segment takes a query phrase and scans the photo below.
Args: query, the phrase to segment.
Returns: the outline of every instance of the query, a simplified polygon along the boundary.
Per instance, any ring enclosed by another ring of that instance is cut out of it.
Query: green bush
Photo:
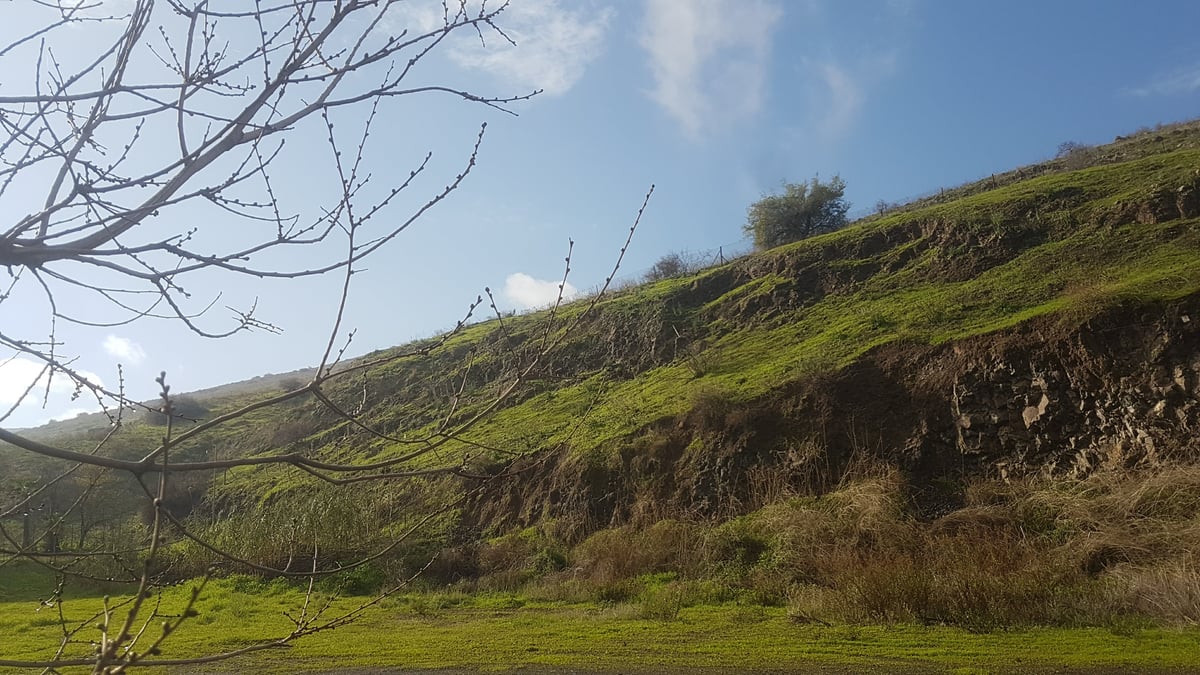
[[[639,614],[641,618],[662,621],[673,621],[677,620],[684,601],[684,587],[677,583],[671,583],[666,585],[648,589],[643,595]]]
[[[477,572],[483,579],[485,587],[495,590],[518,588],[531,580],[561,571],[568,565],[565,548],[558,540],[539,528],[533,527],[489,540],[479,547],[476,553]]]

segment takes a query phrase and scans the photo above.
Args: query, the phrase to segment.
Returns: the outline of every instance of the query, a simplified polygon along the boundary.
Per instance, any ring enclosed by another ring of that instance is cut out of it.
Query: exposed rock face
[[[1118,207],[1117,212],[1125,219],[1131,218],[1140,224],[1153,224],[1178,219],[1188,219],[1200,216],[1200,169],[1193,180],[1181,185],[1163,187],[1135,204],[1125,204],[1123,208]]]
[[[1130,466],[1155,461],[1195,446],[1200,422],[1200,327],[1195,306],[1183,304],[1157,315],[1111,316],[1102,326],[1090,325],[1057,343],[1046,342],[1001,351],[970,363],[956,378],[950,402],[957,425],[957,445],[962,454],[996,467],[1003,475],[1041,471],[1080,476],[1102,465]]]
[[[1079,477],[1103,467],[1137,467],[1177,458],[1200,458],[1200,296],[1196,296],[1164,307],[1109,311],[1082,326],[1066,329],[1059,317],[1031,322],[1013,330],[935,347],[899,344],[882,347],[835,376],[793,384],[759,401],[694,412],[683,419],[662,421],[602,459],[576,457],[564,451],[531,461],[521,481],[501,482],[470,500],[464,515],[468,528],[502,530],[552,518],[576,538],[601,527],[673,517],[734,515],[762,504],[755,497],[764,490],[818,492],[835,486],[847,469],[864,460],[894,463],[909,475],[915,498],[934,514],[948,502],[943,486],[975,476],[1015,477],[1041,473]]]

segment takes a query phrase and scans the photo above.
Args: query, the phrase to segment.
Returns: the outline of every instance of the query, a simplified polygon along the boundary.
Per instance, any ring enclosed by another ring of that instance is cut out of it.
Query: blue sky
[[[666,252],[746,251],[741,229],[747,205],[784,182],[841,174],[856,214],[878,201],[906,199],[1050,157],[1060,142],[1103,143],[1143,127],[1200,115],[1200,2],[848,0],[513,0],[502,26],[519,42],[516,48],[473,40],[452,41],[422,66],[421,78],[501,95],[543,88],[545,93],[514,108],[517,118],[446,97],[408,98],[385,104],[367,156],[380,180],[402,179],[426,151],[433,151],[435,180],[422,185],[427,196],[461,168],[481,121],[489,122],[478,165],[463,187],[367,264],[356,280],[345,326],[357,330],[349,353],[359,354],[450,328],[485,285],[496,289],[506,309],[545,302],[545,288],[560,276],[569,238],[576,242],[571,285],[582,290],[601,284],[650,183],[658,186],[619,277],[635,278]],[[201,291],[240,307],[258,298],[260,316],[285,329],[283,335],[243,334],[221,341],[201,340],[168,321],[147,320],[113,329],[59,328],[77,366],[114,385],[119,361],[134,397],[153,397],[155,376],[164,369],[177,392],[315,364],[327,337],[339,278],[297,282],[206,279]],[[323,154],[302,144],[274,182],[297,211],[315,207],[309,196],[323,188]],[[55,391],[46,406],[24,405],[5,424],[23,426],[79,410],[66,391]],[[44,307],[19,298],[0,307],[3,324],[44,322]],[[0,368],[0,404],[6,404],[29,365],[13,360]],[[428,15],[416,9],[393,16],[394,27],[425,22]],[[22,11],[4,3],[0,15]]]

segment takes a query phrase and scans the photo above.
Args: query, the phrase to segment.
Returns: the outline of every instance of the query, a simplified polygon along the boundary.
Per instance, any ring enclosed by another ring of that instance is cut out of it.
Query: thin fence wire
[[[695,273],[707,269],[723,265],[749,255],[753,250],[753,242],[747,238],[726,242],[710,248],[700,249],[683,249],[665,254],[660,260],[669,256],[677,257],[683,264],[678,276]],[[614,278],[612,288],[622,290],[655,280],[652,276],[653,265],[648,269],[627,272]],[[579,297],[590,297],[600,291],[601,283],[580,292]]]

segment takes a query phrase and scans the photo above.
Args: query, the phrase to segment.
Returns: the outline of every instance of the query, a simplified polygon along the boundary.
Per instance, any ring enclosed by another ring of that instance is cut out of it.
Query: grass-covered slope
[[[308,397],[253,411],[173,450],[175,460],[299,453],[323,460],[359,464],[403,456],[430,440],[441,444],[399,468],[462,466],[468,475],[328,485],[289,467],[249,467],[177,477],[165,505],[206,541],[237,558],[277,568],[371,560],[322,579],[319,588],[351,595],[379,590],[422,570],[416,585],[432,592],[386,598],[361,622],[302,643],[295,655],[261,653],[250,669],[417,667],[653,668],[828,668],[836,672],[903,660],[917,670],[1175,668],[1191,663],[1200,609],[1200,272],[1200,121],[1123,139],[1086,155],[1022,168],[854,223],[841,231],[744,257],[724,265],[540,312],[475,323],[442,338],[362,357],[379,363],[331,383],[325,393],[355,419],[349,422]],[[235,576],[215,581],[177,651],[198,653],[249,644],[302,598],[293,582]],[[112,551],[145,534],[137,524],[140,487],[109,474],[83,472],[44,494],[69,504],[75,489],[95,481],[99,495],[58,533]],[[34,594],[13,589],[49,584],[34,568],[9,565],[0,582],[0,624],[12,627],[15,654],[42,654],[57,622],[28,615]],[[270,381],[177,400],[187,415],[203,420],[297,385]],[[131,413],[100,451],[138,458],[164,434],[161,415]],[[16,495],[54,474],[54,464],[0,447],[6,470],[0,488]],[[217,556],[184,537],[175,537],[163,557],[167,576],[199,576]],[[80,425],[37,432],[58,445],[91,450],[111,429]],[[107,559],[88,557],[74,571],[104,577],[113,573]],[[161,595],[168,609],[183,596],[169,587]],[[247,570],[225,559],[220,574]],[[496,398],[518,376],[513,395]]]
[[[619,450],[624,440],[657,421],[689,413],[698,391],[715,390],[734,401],[754,399],[793,381],[846,366],[876,346],[897,342],[936,344],[1005,329],[1038,316],[1056,314],[1077,321],[1113,304],[1145,304],[1188,296],[1200,289],[1200,226],[1194,204],[1184,214],[1154,214],[1155,203],[1176,194],[1196,195],[1200,151],[1189,149],[1081,171],[1050,174],[946,203],[862,222],[842,231],[763,253],[688,277],[663,281],[607,299],[573,342],[556,385],[496,414],[474,436],[487,445],[521,450],[567,445],[576,453]]]
[[[500,412],[485,425],[477,438],[490,445],[521,449],[566,443],[579,454],[612,445],[656,420],[687,413],[698,388],[714,387],[736,400],[759,397],[789,381],[847,365],[871,349],[890,342],[938,343],[1001,330],[1038,316],[1055,313],[1079,319],[1115,303],[1144,304],[1183,297],[1200,290],[1200,222],[1195,211],[1158,222],[1137,222],[1137,213],[1164,191],[1200,190],[1200,150],[1185,150],[1120,164],[1040,177],[944,204],[856,224],[845,230],[749,257],[692,277],[662,281],[606,301],[575,342],[580,366],[562,384]],[[615,369],[593,353],[611,350],[614,339],[625,341],[638,370]]]
[[[198,439],[176,455],[181,458],[300,451],[328,460],[362,463],[404,455],[414,447],[406,439],[420,438],[471,419],[492,406],[496,392],[546,342],[557,344],[493,413],[454,440],[410,463],[414,466],[453,465],[465,456],[470,467],[486,471],[521,455],[552,453],[586,484],[588,467],[655,466],[690,462],[697,466],[729,436],[675,432],[682,426],[701,427],[731,410],[747,408],[861,364],[864,357],[890,347],[935,347],[1012,330],[1039,320],[1068,328],[1115,307],[1152,307],[1197,295],[1200,284],[1200,124],[1192,123],[1124,139],[1089,154],[1091,165],[1079,169],[1062,159],[1018,170],[854,223],[844,230],[752,255],[692,275],[621,290],[597,302],[581,300],[558,309],[469,325],[430,352],[363,371],[330,390],[331,399],[359,413],[356,425],[323,411],[313,400],[257,411]],[[312,501],[311,479],[300,471],[280,468],[232,470],[213,480],[199,475],[183,490],[191,499],[204,494],[212,523],[239,506],[267,505],[290,498]],[[463,488],[454,482],[367,491],[381,518],[400,522],[407,503],[442,503]],[[132,458],[154,446],[162,430],[148,418],[129,421],[108,447]],[[237,407],[262,395],[241,391],[198,401],[198,418]],[[742,428],[767,426],[766,418],[784,418],[780,410],[761,411]],[[96,442],[94,437],[59,438],[61,443],[84,449]],[[322,510],[333,523],[342,506]],[[550,493],[522,495],[551,502]]]

